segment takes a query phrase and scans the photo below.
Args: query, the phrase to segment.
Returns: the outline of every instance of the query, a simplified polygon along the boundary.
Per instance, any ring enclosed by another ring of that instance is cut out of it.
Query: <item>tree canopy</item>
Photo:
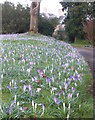
[[[13,3],[9,2],[4,2],[4,4],[2,4],[2,33],[23,33],[29,31],[30,23],[30,7],[28,5],[25,7],[19,3],[18,3],[16,7]],[[48,19],[43,17],[40,15],[39,14],[38,23],[38,32],[42,34],[52,36],[52,34],[58,21],[58,19],[56,17],[52,19]]]
[[[16,7],[15,5],[14,7],[14,4],[10,2],[4,2],[6,3],[2,4],[2,32],[5,33],[13,33],[11,32],[16,33],[21,33],[25,32],[29,30],[30,15],[29,13],[30,9],[27,4],[26,8],[25,6],[24,8],[19,2]]]
[[[93,6],[95,3],[79,2],[60,2],[63,8],[63,12],[65,10],[67,10],[68,13],[66,17],[64,23],[65,21],[65,28],[67,33],[67,37],[68,36],[70,41],[73,42],[74,42],[76,38],[83,39],[85,38],[85,34],[83,28],[83,20],[84,22],[87,18],[88,17],[90,19],[94,17],[94,16],[93,12],[95,8],[93,8]]]

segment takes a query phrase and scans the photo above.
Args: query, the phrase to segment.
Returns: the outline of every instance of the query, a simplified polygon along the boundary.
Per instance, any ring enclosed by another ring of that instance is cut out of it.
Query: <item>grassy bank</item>
[[[2,45],[3,47],[1,51],[2,59],[1,58],[2,66],[2,71],[1,75],[2,81],[2,97],[1,112],[0,114],[2,119],[11,118],[28,118],[26,117],[35,118],[33,117],[42,118],[92,118],[93,116],[93,100],[91,96],[88,92],[88,87],[92,80],[92,77],[89,70],[88,66],[83,57],[79,54],[77,50],[75,49],[70,45],[64,42],[58,41],[48,37],[43,36],[40,36],[36,38],[36,36],[31,37],[27,35],[27,39],[25,35],[24,37],[23,35],[23,41],[19,36],[18,40],[6,40],[2,41]]]

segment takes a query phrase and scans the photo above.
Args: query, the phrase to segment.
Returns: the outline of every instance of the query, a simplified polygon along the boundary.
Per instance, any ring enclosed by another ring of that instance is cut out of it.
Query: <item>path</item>
[[[93,94],[95,97],[95,90],[94,92],[95,88],[95,64],[94,66],[95,62],[95,52],[94,54],[95,48],[94,49],[92,48],[87,48],[83,47],[85,48],[75,47],[79,52],[85,59],[87,61],[90,68],[91,72],[93,76]]]

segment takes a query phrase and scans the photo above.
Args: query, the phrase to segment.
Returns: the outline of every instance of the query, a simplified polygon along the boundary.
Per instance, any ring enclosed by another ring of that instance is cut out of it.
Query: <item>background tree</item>
[[[65,28],[68,38],[69,36],[69,41],[74,42],[77,40],[75,39],[81,39],[81,40],[85,38],[85,35],[83,27],[83,21],[88,17],[92,17],[92,9],[93,3],[81,2],[61,2],[61,3],[63,7],[63,11],[66,10],[67,10],[68,13],[66,17],[64,22],[65,24]]]
[[[28,5],[25,7],[19,3],[18,3],[16,7],[13,3],[9,2],[4,2],[6,3],[2,4],[2,19],[3,17],[2,22],[2,33],[22,33],[27,32],[29,31],[30,23],[30,7]],[[56,17],[52,19],[49,19],[41,17],[41,15],[39,15],[38,22],[38,32],[42,34],[52,36],[52,34],[54,30],[56,25],[57,25],[58,19]]]
[[[44,35],[51,36],[52,36],[53,33],[56,26],[58,22],[58,19],[56,17],[51,19],[49,19],[45,17],[42,17],[40,14],[38,22],[38,32]]]
[[[14,7],[14,4],[10,2],[4,2],[6,3],[2,4],[2,32],[5,33],[21,33],[29,31],[30,14],[29,11],[30,13],[30,9],[27,4],[26,8],[25,6],[24,8],[19,2],[16,7],[15,5]]]

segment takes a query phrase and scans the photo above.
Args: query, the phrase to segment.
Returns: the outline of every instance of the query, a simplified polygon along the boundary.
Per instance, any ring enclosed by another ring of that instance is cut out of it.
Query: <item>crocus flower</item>
[[[50,73],[52,73],[52,69],[51,68]]]
[[[68,98],[72,98],[72,93],[69,93],[68,96]]]
[[[77,93],[77,98],[79,95],[79,93]]]
[[[49,83],[49,87],[51,85],[50,78],[46,77],[46,83],[47,81]]]
[[[60,80],[61,73],[60,71],[59,74],[59,78]]]
[[[54,83],[54,77],[52,75],[52,80]]]
[[[43,71],[45,75],[45,69],[43,67]]]
[[[41,88],[37,88],[36,92],[38,92],[38,94],[41,90]]]
[[[75,83],[75,86],[77,86],[77,83]]]
[[[57,101],[57,100],[55,96],[54,97],[55,104]]]
[[[35,80],[32,76],[32,79],[31,77],[33,83]]]
[[[62,86],[61,85],[59,86],[60,90],[62,90]]]
[[[72,91],[75,92],[75,88],[72,87]]]
[[[7,114],[10,115],[11,114],[11,110],[8,105]]]
[[[32,99],[32,105],[34,111],[34,101]]]
[[[65,103],[63,103],[63,104],[64,114],[65,112]]]
[[[31,97],[33,94],[33,90],[31,88]]]
[[[17,103],[17,106],[19,106],[19,100]]]
[[[37,108],[37,103],[35,103],[35,113]]]
[[[31,85],[29,83],[28,89],[29,87],[29,91],[31,91]]]
[[[45,107],[43,103],[42,106],[42,111],[43,109],[42,116],[44,113]]]
[[[54,95],[54,91],[58,89],[56,87],[52,87],[51,91],[51,95],[53,93]]]
[[[16,103],[16,96],[15,94],[14,103]]]
[[[1,76],[1,79],[3,79],[3,73]]]
[[[67,90],[68,84],[67,83],[63,84],[65,85],[65,90]]]
[[[27,87],[24,83],[23,89],[24,91],[24,93]]]
[[[11,93],[11,86],[9,84],[9,90]]]
[[[10,76],[11,75],[11,71],[9,71]]]
[[[28,75],[30,75],[30,69],[31,68],[27,69]]]
[[[69,108],[68,106],[70,112],[70,102],[69,104]]]
[[[57,104],[59,108],[59,103],[60,103],[58,99],[57,100]]]
[[[34,76],[35,81],[37,81],[37,76]]]
[[[62,90],[63,97],[65,95],[64,90]]]

